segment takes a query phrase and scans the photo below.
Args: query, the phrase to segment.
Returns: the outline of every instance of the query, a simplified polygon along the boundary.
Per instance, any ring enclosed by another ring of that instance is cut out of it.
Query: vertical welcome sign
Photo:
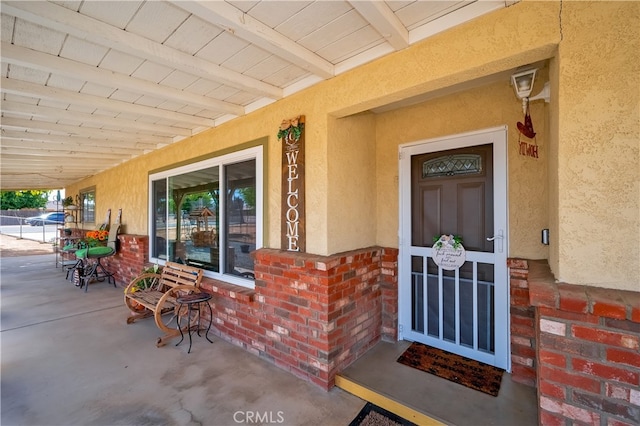
[[[282,216],[281,246],[283,250],[305,252],[306,248],[305,215],[305,162],[304,143],[305,139],[304,124],[304,115],[295,118],[282,121],[278,135],[278,139],[282,139],[282,202],[281,206]]]

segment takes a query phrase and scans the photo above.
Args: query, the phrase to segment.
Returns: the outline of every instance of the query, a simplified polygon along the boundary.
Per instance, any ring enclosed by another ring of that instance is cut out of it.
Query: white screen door
[[[400,248],[399,271],[399,335],[401,339],[419,342],[505,369],[510,371],[509,342],[509,303],[507,259],[507,183],[506,128],[502,127],[434,140],[421,141],[400,147]],[[437,266],[433,259],[433,240],[443,234],[461,236],[466,253],[466,261],[459,269],[448,271]]]

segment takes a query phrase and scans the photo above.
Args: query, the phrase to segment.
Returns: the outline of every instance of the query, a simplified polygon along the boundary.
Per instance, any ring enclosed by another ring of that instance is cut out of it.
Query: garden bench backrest
[[[168,290],[164,287],[175,287],[181,285],[191,285],[197,288],[199,287],[203,274],[203,270],[199,268],[173,262],[168,262],[163,266],[160,279],[158,285],[158,290],[163,291]]]

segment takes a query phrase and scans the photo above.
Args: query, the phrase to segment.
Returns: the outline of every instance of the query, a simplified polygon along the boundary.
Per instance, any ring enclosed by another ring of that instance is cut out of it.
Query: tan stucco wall
[[[471,80],[478,79],[551,57],[555,51],[555,44],[559,38],[558,28],[547,23],[557,18],[558,5],[545,3],[535,6],[509,8],[480,18],[353,71],[342,75],[327,83],[339,84],[338,88],[328,89],[334,98],[329,113],[342,117],[385,105],[405,98],[443,89]],[[498,125],[508,124],[515,130],[515,123],[523,119],[520,104],[509,87],[507,77],[504,82],[508,90],[501,91],[512,114],[505,114],[504,104],[491,111],[488,117],[468,119],[486,111],[491,107],[476,102],[463,94],[450,96],[441,101],[424,105],[430,112],[426,115],[419,111],[404,121],[402,117],[391,129],[379,125],[381,121],[387,123],[387,114],[377,116],[376,154],[377,210],[376,242],[381,245],[397,247],[398,218],[397,166],[398,144],[434,136],[450,134]],[[531,197],[526,197],[527,206],[521,210],[534,207],[535,212],[529,217],[514,215],[524,225],[511,236],[519,241],[511,244],[515,254],[538,258],[546,258],[548,249],[539,244],[540,228],[547,227],[546,206],[544,160],[540,159],[534,167],[539,173],[532,175],[529,170],[520,175],[529,179],[534,175],[542,179],[533,192],[541,194],[542,200],[531,203]],[[351,232],[336,237],[345,244],[339,245],[332,235],[332,252],[349,250],[362,246],[350,246],[349,242],[363,239],[351,228]],[[341,208],[338,202],[328,213],[328,223],[338,222],[350,216],[349,207]],[[513,195],[523,197],[522,186],[516,186]],[[388,113],[388,117],[401,117],[403,112]],[[517,132],[511,130],[510,139],[517,138]],[[330,193],[339,189],[335,186],[329,186]],[[544,111],[532,111],[543,116]],[[461,120],[447,118],[451,115]]]
[[[331,137],[328,142],[329,151],[331,160],[328,165],[329,188],[328,207],[329,212],[340,211],[340,216],[333,215],[328,225],[329,242],[328,251],[334,253],[344,251],[348,247],[368,247],[376,244],[376,206],[379,194],[376,190],[376,116],[370,113],[365,113],[339,119],[331,117],[329,121],[329,130]],[[387,194],[387,198],[394,197],[394,194]],[[384,198],[381,203],[387,203]]]
[[[563,8],[563,39],[559,47],[559,112],[558,175],[559,195],[558,204],[559,226],[557,238],[559,243],[558,264],[555,274],[561,281],[640,291],[640,261],[640,40],[640,2],[566,2]]]
[[[565,281],[631,289],[639,285],[640,251],[638,188],[638,13],[639,3],[575,2],[540,2],[524,1],[432,37],[409,48],[329,80],[262,109],[67,188],[70,195],[87,186],[97,185],[97,217],[102,217],[106,208],[123,208],[123,219],[129,233],[147,233],[147,172],[191,158],[267,137],[267,247],[280,247],[280,143],[274,138],[281,119],[306,114],[307,252],[326,255],[375,243],[397,247],[397,209],[387,204],[397,202],[397,144],[407,141],[502,124],[509,125],[511,256],[549,257],[555,275]],[[444,110],[461,120],[429,120],[429,126],[410,126],[401,137],[388,138],[389,120],[400,113],[350,117],[410,96],[431,92],[553,57],[549,71],[555,98],[549,106],[534,105],[532,112],[536,129],[547,142],[539,160],[514,156],[515,122],[522,120],[520,107],[506,81],[489,94],[486,87],[436,100],[405,110],[416,118],[425,110],[437,117]],[[539,230],[548,225],[552,230],[550,248],[539,247]],[[375,219],[354,214],[354,209],[375,207]],[[375,151],[372,155],[370,124],[376,122]],[[338,155],[363,156],[358,166]],[[472,97],[472,92],[492,105],[500,104],[494,111]],[[531,184],[541,201],[532,201],[526,194]],[[617,232],[625,236],[623,247],[611,235]],[[376,186],[373,197],[365,194],[373,181]],[[353,192],[361,187],[365,190],[353,199]],[[548,160],[548,180],[542,169]],[[544,182],[558,186],[544,188]],[[353,179],[345,186],[345,176]],[[483,118],[468,118],[482,113]]]
[[[397,247],[398,201],[398,146],[402,144],[494,127],[508,125],[509,256],[535,259],[548,258],[548,247],[540,243],[540,229],[548,227],[548,203],[546,170],[548,158],[545,145],[545,128],[546,108],[543,100],[531,103],[531,112],[539,154],[538,159],[519,154],[517,122],[523,122],[522,102],[517,99],[508,79],[497,83],[383,114],[378,116],[376,130],[377,142],[378,198],[386,197],[385,202],[378,204],[378,242],[384,246]],[[545,73],[535,86],[534,94],[542,88]],[[533,142],[523,137],[523,141]]]
[[[427,39],[408,48],[385,57],[334,79],[340,86],[331,91],[335,98],[330,112],[341,117],[381,106],[413,96],[419,95],[465,82],[549,58],[554,54],[560,34],[557,24],[559,7],[556,2],[530,2],[526,1],[481,17]]]

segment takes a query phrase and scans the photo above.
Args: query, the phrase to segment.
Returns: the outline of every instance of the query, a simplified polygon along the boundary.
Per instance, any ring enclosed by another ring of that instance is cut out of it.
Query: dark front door
[[[425,144],[422,149],[413,146],[404,163],[410,170],[405,172],[409,180],[408,205],[404,207],[411,213],[406,215],[409,220],[404,229],[411,242],[405,251],[401,248],[403,289],[407,303],[402,316],[402,336],[407,339],[417,341],[491,364],[505,367],[503,348],[508,337],[508,327],[497,325],[497,311],[502,316],[507,309],[506,276],[506,256],[503,249],[504,224],[496,226],[494,190],[494,143],[483,144],[433,151],[432,144]],[[453,270],[444,270],[434,262],[433,242],[443,235],[453,235],[461,238],[466,257],[461,267]],[[495,359],[498,346],[501,360]],[[480,136],[476,142],[483,142]]]

